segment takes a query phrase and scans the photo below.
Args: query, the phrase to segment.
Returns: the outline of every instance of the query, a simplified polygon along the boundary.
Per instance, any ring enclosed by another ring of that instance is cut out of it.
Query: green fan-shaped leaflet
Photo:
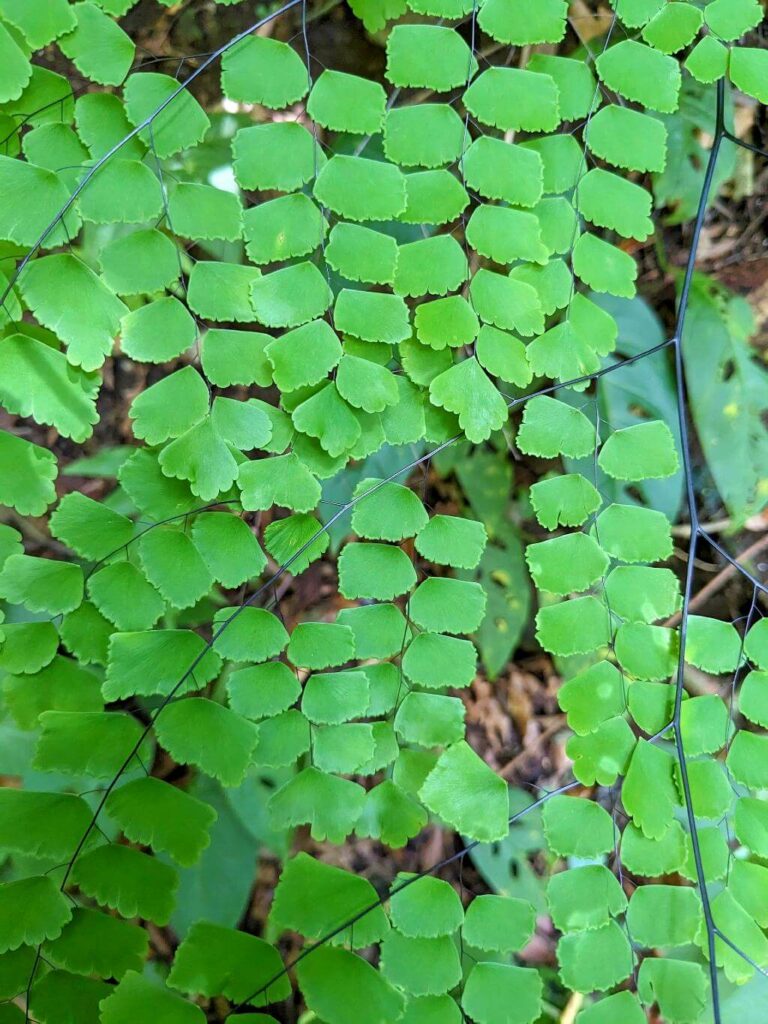
[[[366,413],[381,413],[388,407],[398,404],[400,396],[396,378],[389,370],[370,359],[349,354],[349,341],[347,347],[348,351],[341,359],[336,377],[336,385],[340,395],[351,406],[361,409]]]
[[[467,45],[459,34],[450,28],[434,25],[396,25],[387,39],[387,77],[394,86],[432,89],[439,93],[465,84],[477,71],[477,62]]]
[[[327,162],[318,175],[314,188],[314,196],[321,204],[339,215],[352,221],[377,221],[393,219],[403,212],[406,206],[405,176],[394,164],[343,155],[335,155]]]
[[[656,510],[627,505],[613,504],[603,510],[597,518],[596,525],[601,547],[611,556],[623,562],[650,562],[664,560],[672,554],[672,545],[669,522],[664,515]]]
[[[458,363],[435,378],[430,385],[430,402],[458,415],[460,425],[469,440],[478,443],[488,438],[493,431],[501,428],[506,421],[508,413],[506,404],[476,359],[470,358]]]
[[[361,658],[385,658],[397,653],[402,646],[407,627],[406,621],[399,608],[392,604],[372,604],[370,605],[343,609],[338,613],[337,621],[350,627],[354,633],[356,657]]]
[[[406,197],[406,207],[398,219],[404,223],[413,224],[439,225],[448,223],[458,218],[469,203],[469,198],[463,186],[449,170],[433,170],[413,173],[405,175]]]
[[[134,971],[129,971],[121,981],[119,985],[112,989],[110,995],[100,1003],[100,1020],[105,1024],[122,1024],[126,1021],[143,1019],[161,1021],[165,1024],[202,1024],[205,1018],[200,1008],[180,998]]]
[[[736,47],[731,52],[729,67],[729,72],[731,80],[736,87],[750,96],[754,97],[761,103],[768,103],[768,88],[765,83],[766,72],[768,65],[766,52],[762,49],[750,47]]]
[[[484,590],[478,583],[452,579],[432,577],[423,581],[412,594],[409,604],[409,614],[413,621],[423,629],[435,632],[456,633],[472,633],[478,628],[485,614],[486,598]]]
[[[240,238],[242,233],[242,212],[238,197],[231,192],[209,185],[191,182],[179,182],[168,197],[168,224],[175,234],[199,240],[222,240],[234,241]]]
[[[143,534],[139,543],[139,552],[142,568],[147,579],[172,607],[183,608],[190,607],[212,588],[213,577],[191,539],[180,530],[172,527],[163,527]]]
[[[434,633],[424,632],[414,638],[405,654],[403,661],[403,670],[411,681],[427,689],[442,689],[448,686],[463,688],[470,685],[474,678],[476,667],[476,653],[473,645],[470,641]]]
[[[304,193],[293,193],[258,205],[245,211],[243,218],[243,230],[248,258],[256,264],[266,264],[307,255],[322,244],[327,228],[326,221],[317,206]]]
[[[127,311],[125,306],[85,264],[70,254],[63,253],[37,259],[30,264],[20,279],[20,287],[25,302],[40,323],[54,332],[67,346],[67,357],[70,362],[86,371],[97,369],[110,351],[122,317]],[[70,301],[73,294],[78,294],[77,310]]]
[[[465,709],[461,701],[457,698],[428,693],[411,692],[407,694],[400,705],[395,720],[395,727],[399,735],[407,742],[426,747],[455,743],[463,738]]]
[[[565,33],[567,6],[563,0],[543,0],[534,7],[530,7],[524,0],[488,0],[483,6],[478,19],[479,23],[483,30],[500,42],[517,46],[538,43],[558,43]]]
[[[571,933],[563,936],[558,943],[557,953],[561,979],[571,988],[579,992],[602,991],[612,988],[627,977],[633,969],[634,959],[631,947],[625,933],[616,922],[612,921],[599,928],[588,931]]]
[[[327,532],[322,532],[320,522],[312,516],[304,514],[296,514],[274,522],[266,528],[264,536],[266,548],[278,564],[282,565],[289,562],[293,573],[297,575],[313,561],[322,556],[330,542]]]
[[[266,566],[266,558],[256,537],[247,524],[240,517],[222,512],[205,512],[196,516],[192,529],[194,544],[214,578],[227,588],[233,588],[260,575]]]
[[[249,934],[205,921],[197,921],[192,926],[177,950],[167,982],[170,986],[182,992],[209,996],[224,995],[234,1001],[248,1000],[252,1005],[260,1006],[282,1000],[290,994],[290,981],[284,973],[276,982],[272,980],[275,975],[281,975],[283,965],[277,950],[265,941]]]
[[[543,985],[540,975],[535,969],[515,966],[502,963],[478,962],[472,968],[466,982],[462,996],[462,1007],[477,1024],[530,1024],[538,1018],[541,1009]]]
[[[645,107],[667,113],[674,112],[677,108],[681,77],[680,70],[676,60],[669,56],[633,40],[625,40],[609,48],[597,58],[596,69],[602,82],[625,98],[640,103]]]
[[[221,663],[215,652],[207,650],[204,640],[191,630],[167,629],[159,631],[140,631],[115,634],[110,638],[108,663],[103,689],[105,699],[111,701],[136,695],[168,695],[194,665],[194,679],[189,678],[180,692],[201,687],[217,676]]]
[[[264,124],[240,129],[233,139],[233,165],[236,181],[243,189],[260,190],[295,191],[314,178],[325,159],[312,134],[298,122],[283,121]]]
[[[586,142],[591,152],[615,166],[638,171],[663,171],[666,163],[667,130],[662,121],[647,114],[622,106],[612,104],[605,107],[593,116],[586,131]]]
[[[152,293],[171,286],[179,277],[179,256],[175,245],[165,234],[154,229],[133,232],[108,244],[102,251],[100,259],[102,274],[107,285],[119,295],[132,295]]]
[[[349,598],[366,598],[386,601],[409,590],[416,583],[416,575],[410,560],[401,549],[383,544],[356,543],[345,546],[339,558],[339,584],[342,594]]]
[[[462,164],[465,179],[467,184],[485,198],[504,201],[518,206],[533,207],[541,197],[543,189],[543,166],[541,157],[532,149],[486,136],[480,136],[469,147],[463,157]]]
[[[3,848],[9,852],[29,855],[36,858],[50,858],[63,861],[71,855],[89,824],[90,810],[84,800],[73,795],[4,788],[0,790],[0,825],[3,837]]]
[[[375,135],[381,128],[386,106],[386,94],[380,84],[358,76],[325,69],[314,83],[307,105],[307,111],[310,117],[319,124],[333,131],[365,135]]]
[[[64,926],[72,918],[72,908],[51,877],[46,875],[33,876],[0,884],[0,916],[3,922],[0,932],[0,953],[12,951],[23,945],[38,945],[46,939],[55,939],[60,935]]]
[[[574,533],[527,546],[526,559],[536,587],[559,595],[586,590],[605,574],[609,563],[608,558],[593,538],[583,533]]]
[[[121,141],[131,132],[132,126],[126,115],[124,105],[117,95],[100,92],[89,92],[78,97],[74,112],[77,134],[88,149],[92,158],[97,159],[105,155],[116,143]],[[144,156],[146,148],[139,138],[135,137],[124,143],[120,151],[122,158],[140,158]]]
[[[45,612],[54,615],[70,612],[79,605],[83,595],[83,572],[78,564],[14,553],[6,560],[0,572],[0,596],[15,604],[21,604],[33,612]]]
[[[558,873],[552,876],[547,886],[547,899],[555,926],[562,932],[581,931],[603,926],[609,922],[611,917],[620,915],[626,910],[627,900],[616,877],[604,866],[599,864],[580,867]]]
[[[463,939],[471,946],[486,951],[503,952],[518,951],[525,946],[533,934],[535,927],[535,915],[533,907],[526,899],[493,895],[482,895],[474,898],[467,909],[462,934]]]
[[[265,609],[243,606],[236,608],[221,608],[216,612],[213,622],[214,635],[213,644],[214,650],[223,657],[236,661],[262,662],[281,653],[288,641],[288,635],[280,619]]]
[[[348,280],[357,281],[374,284],[389,284],[393,283],[398,254],[398,247],[394,238],[361,225],[339,222],[332,229],[325,250],[325,257],[330,266]]]
[[[0,5],[0,12],[5,20],[19,30],[31,48],[38,49],[45,46],[74,27],[76,23],[74,15],[65,0],[4,0]]]
[[[671,824],[675,807],[678,802],[673,776],[673,761],[667,752],[643,740],[639,740],[635,748],[623,786],[623,801],[636,826],[650,839],[661,839]]]
[[[696,80],[704,84],[711,84],[724,76],[728,70],[729,58],[729,49],[711,35],[707,35],[700,39],[698,43],[692,49],[685,62],[685,67]]]
[[[662,1013],[672,1021],[683,1021],[694,1020],[699,1017],[706,1004],[707,996],[707,985],[705,973],[699,964],[670,958],[648,958],[643,959],[638,976],[638,994],[645,1004],[657,1003]]]
[[[0,667],[6,672],[13,674],[35,673],[47,665],[53,660],[59,645],[59,637],[55,626],[49,621],[34,622],[4,623],[1,630],[4,637],[0,654]]]
[[[55,1020],[63,1007],[67,1008],[65,1012],[72,1013],[78,1019],[95,1021],[99,1019],[99,1004],[111,994],[113,987],[101,981],[72,974],[65,971],[54,970],[47,973],[36,982],[30,996],[30,1012],[34,1014],[36,1019]]]
[[[353,496],[358,499],[352,512],[352,528],[357,536],[368,539],[398,541],[417,533],[428,523],[428,516],[418,496],[409,488],[397,483],[368,478],[361,481],[356,488]]]
[[[668,54],[673,54],[686,47],[694,40],[702,24],[703,16],[701,11],[689,4],[674,1],[656,15],[643,30],[643,39],[656,49]]]
[[[694,888],[668,885],[647,885],[639,888],[633,893],[627,914],[627,923],[634,941],[641,945],[649,947],[671,947],[683,945],[693,941],[699,928],[702,917],[701,902]]]
[[[126,545],[133,537],[133,524],[128,518],[79,492],[71,492],[62,499],[49,521],[51,531],[55,536],[83,558],[94,560],[102,558]]]
[[[379,906],[377,893],[371,884],[363,877],[322,862],[303,852],[285,862],[276,890],[270,913],[270,926],[278,933],[288,929],[298,932],[308,939],[317,940],[369,907],[370,911],[330,940],[333,944],[344,945],[352,942],[356,948],[363,948],[382,939],[389,930],[389,923],[383,909]]]
[[[418,835],[427,823],[427,814],[418,802],[393,782],[388,779],[368,791],[360,817],[355,826],[356,835],[378,839],[395,849],[405,846],[408,840]]]
[[[77,974],[95,974],[104,978],[114,977],[120,979],[128,970],[141,971],[147,951],[149,936],[144,930],[137,926],[92,909],[76,907],[71,918],[59,937],[45,944],[45,958],[55,965]]]
[[[31,417],[38,423],[52,425],[63,435],[81,443],[91,435],[94,425],[98,420],[95,404],[101,381],[95,373],[87,373],[70,363],[62,352],[29,336],[16,334],[4,339],[0,352],[0,403],[8,412]]]
[[[456,945],[448,935],[434,938],[410,937],[403,935],[393,928],[382,940],[380,966],[382,975],[399,988],[412,995],[443,994],[456,986],[461,978],[461,966]]]
[[[341,624],[305,622],[298,625],[293,631],[288,647],[288,656],[293,664],[315,670],[344,664],[353,659],[355,652],[354,634],[350,628]]]
[[[253,280],[251,287],[251,302],[257,318],[264,326],[281,328],[299,326],[322,315],[329,307],[333,299],[331,291],[322,273],[313,263],[303,262],[280,269]]]
[[[635,238],[641,241],[648,237],[654,230],[650,216],[652,196],[640,187],[616,174],[594,167],[579,182],[577,193],[577,203],[580,212],[594,224],[617,231],[622,236]]]
[[[239,323],[255,322],[256,317],[251,301],[251,284],[261,276],[259,268],[231,263],[199,261],[193,265],[189,278],[186,297],[189,308],[200,316],[217,322],[232,321]]]
[[[349,951],[323,946],[310,956],[304,959],[298,967],[297,975],[308,1006],[322,1016],[339,1024],[355,1024],[363,1018],[372,1024],[383,1024],[402,1015],[403,996],[377,971],[364,959]]]
[[[197,333],[195,322],[183,304],[173,296],[164,296],[126,314],[121,321],[121,336],[120,343],[122,352],[134,361],[161,363],[178,356],[194,343]]]
[[[158,180],[147,165],[135,160],[114,158],[100,166],[78,199],[78,208],[84,221],[96,224],[126,223],[137,224],[159,217],[163,207],[163,195]],[[152,276],[154,270],[150,266],[136,269]]]
[[[277,715],[291,707],[300,695],[301,687],[296,677],[285,664],[277,662],[268,663],[236,670],[228,677],[227,684],[230,705],[233,710],[247,718],[256,719]],[[259,744],[263,739],[263,729],[259,734]]]
[[[444,515],[436,515],[430,519],[417,535],[415,545],[421,555],[433,562],[463,568],[474,568],[480,560],[487,541],[487,535],[483,524],[477,521]]]
[[[438,352],[443,351],[447,346],[453,348],[470,344],[477,337],[480,327],[477,315],[468,301],[461,296],[456,295],[419,304],[415,311],[414,322],[418,342]],[[430,373],[429,383],[436,378],[437,373]],[[449,368],[452,362],[446,358],[445,362]],[[471,366],[463,372],[472,372]]]
[[[584,799],[559,795],[553,797],[543,806],[543,821],[547,843],[552,851],[562,856],[577,856],[583,858],[593,858],[602,853],[606,853],[613,849],[614,839],[613,823],[607,812],[597,804]]]
[[[461,245],[450,235],[437,235],[400,246],[394,282],[394,292],[405,296],[442,295],[460,288],[468,276],[467,260]]]
[[[167,706],[158,718],[155,727],[159,742],[180,763],[193,763],[226,785],[238,786],[245,776],[258,733],[253,725],[225,707],[203,698],[189,698]]]
[[[71,8],[77,22],[73,30],[58,40],[62,53],[71,59],[77,68],[85,77],[103,85],[120,85],[129,70],[134,58],[135,46],[130,37],[121,29],[117,23],[95,5],[88,3],[77,3]]]
[[[603,722],[589,735],[571,737],[566,746],[568,755],[574,762],[573,772],[577,779],[585,785],[612,785],[616,780],[617,776],[625,774],[635,743],[635,737],[629,725],[623,717],[614,717]]]
[[[58,654],[51,662],[38,672],[31,675],[5,677],[3,686],[5,703],[13,719],[20,728],[30,731],[36,727],[39,713],[49,710],[82,711],[98,711],[103,708],[98,679],[92,672],[82,667],[72,660]]]
[[[307,70],[298,53],[285,43],[253,33],[230,49],[222,57],[221,74],[222,90],[229,99],[245,103],[257,103],[271,109],[280,109],[301,100],[306,93],[308,86]]]
[[[210,842],[209,831],[216,818],[216,812],[212,807],[173,785],[152,777],[147,777],[134,780],[114,790],[109,796],[106,807],[108,815],[116,822],[131,841],[152,847],[156,852],[165,851],[183,866],[192,866]]]
[[[123,90],[127,116],[136,127],[143,125],[145,121],[151,120],[147,127],[141,128],[140,137],[162,159],[173,155],[181,150],[195,145],[205,137],[210,123],[208,117],[189,91],[179,87],[178,81],[170,76],[153,72],[144,71],[129,76]],[[163,106],[159,113],[154,113]]]
[[[320,486],[315,478],[292,452],[287,455],[245,463],[241,465],[238,477],[238,485],[242,494],[243,508],[252,510],[270,508],[274,503],[300,512],[307,512],[315,507],[320,497]]]
[[[460,741],[447,749],[440,757],[419,791],[420,798],[427,808],[463,834],[487,842],[503,838],[508,832],[509,802],[506,784],[474,752],[465,741]]]
[[[295,428],[301,433],[317,439],[322,449],[332,458],[336,458],[350,451],[361,435],[361,426],[353,411],[340,395],[338,387],[333,380],[324,384],[316,391],[303,401],[293,410],[292,417]]]
[[[139,722],[129,714],[116,713],[47,710],[39,716],[41,730],[35,750],[33,765],[41,771],[57,771],[67,774],[79,773],[98,779],[110,779],[132,755],[134,749],[142,743],[142,731]]]
[[[312,675],[305,685],[301,705],[302,710],[309,720],[317,724],[339,724],[350,719],[364,716],[369,706],[369,681],[363,669],[340,672],[317,674]]]
[[[422,878],[400,873],[395,881],[390,902],[390,915],[394,926],[402,935],[410,937],[434,937],[453,934],[463,923],[463,908],[456,892],[449,883],[441,879],[429,876]]]
[[[159,444],[171,438],[179,436],[202,419],[208,411],[209,395],[202,377],[190,365],[163,378],[137,396],[132,403],[130,412],[135,436],[152,444]]]
[[[463,121],[449,104],[419,104],[392,108],[387,114],[384,126],[384,148],[388,159],[404,167],[416,167],[435,168],[451,164],[460,158],[468,142],[468,135]]]
[[[515,68],[493,67],[483,72],[466,90],[464,100],[471,114],[481,122],[504,131],[525,131],[529,132],[552,131],[559,125],[559,91],[555,82],[548,74]]]
[[[342,843],[352,831],[362,812],[366,797],[366,791],[355,782],[324,773],[311,766],[305,768],[287,782],[270,798],[269,809],[273,823],[278,827],[289,827],[293,825],[309,824],[312,837],[319,841],[326,839],[337,844]]]
[[[535,214],[506,207],[483,204],[476,207],[467,225],[467,241],[480,254],[500,264],[509,264],[519,259],[545,263],[549,255],[547,249],[542,241],[540,223]]]

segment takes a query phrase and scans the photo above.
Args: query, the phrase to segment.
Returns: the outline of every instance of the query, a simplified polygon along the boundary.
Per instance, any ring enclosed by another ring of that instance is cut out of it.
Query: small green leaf
[[[254,1006],[264,1005],[289,997],[291,987],[289,978],[284,974],[276,981],[271,980],[282,972],[283,964],[278,951],[261,938],[205,921],[198,921],[193,924],[176,951],[168,982],[171,987],[188,994],[201,994],[209,997],[223,995],[234,1001],[246,1000]]]
[[[647,114],[622,106],[612,104],[605,107],[593,116],[587,128],[586,139],[589,149],[597,156],[616,166],[631,170],[662,172],[666,164],[667,130],[663,122]]]
[[[599,928],[588,931],[565,934],[558,943],[557,951],[561,980],[570,988],[578,992],[605,991],[623,981],[633,970],[634,958],[630,944],[624,932],[616,922],[612,921]]]
[[[430,402],[458,415],[461,428],[471,442],[479,443],[487,439],[493,431],[500,429],[506,421],[508,413],[506,404],[483,369],[475,358],[469,358],[453,366],[439,375],[431,382],[429,390]]]
[[[333,131],[364,135],[374,135],[380,130],[384,117],[387,99],[383,88],[379,83],[354,75],[325,69],[313,85],[307,104],[307,112],[312,119],[324,127]]]
[[[625,40],[612,46],[601,54],[596,61],[596,69],[602,82],[623,97],[658,111],[672,113],[677,109],[681,78],[678,62],[671,57],[633,40]]]
[[[131,122],[138,127],[151,117],[151,123],[139,133],[143,141],[153,149],[159,159],[164,159],[203,140],[210,125],[209,119],[190,91],[180,87],[178,81],[170,76],[143,70],[128,77],[123,91],[127,115]],[[162,106],[161,113],[155,113]]]
[[[609,923],[610,919],[623,913],[627,906],[627,900],[623,890],[616,877],[602,864],[577,867],[554,874],[547,885],[547,899],[554,926],[561,932],[578,932],[602,927]]]
[[[256,103],[271,109],[281,109],[301,100],[307,92],[308,84],[307,68],[297,52],[286,43],[259,34],[250,34],[223,55],[221,69],[221,83],[224,94],[231,100],[243,103]]]
[[[530,545],[526,549],[526,559],[536,588],[560,595],[586,590],[604,576],[610,562],[593,537],[583,533],[573,533]]]
[[[3,925],[0,931],[0,953],[12,951],[23,945],[35,946],[47,939],[55,939],[60,935],[64,926],[72,917],[71,907],[50,876],[33,876],[0,884],[0,908]]]
[[[434,25],[396,25],[387,39],[387,77],[393,85],[403,88],[424,88],[442,92],[464,85],[477,71],[477,61],[462,37],[451,28]]]
[[[74,610],[81,602],[83,595],[83,574],[79,564],[20,554],[15,554],[7,558],[0,572],[0,596],[14,604],[23,605],[33,612],[46,612],[53,616]]]
[[[460,741],[447,749],[440,757],[419,791],[419,797],[428,809],[461,833],[484,842],[503,839],[508,833],[509,802],[507,785],[479,757],[466,742]]]
[[[59,38],[58,44],[63,54],[71,59],[79,71],[87,78],[102,85],[120,85],[131,67],[135,53],[135,44],[116,22],[92,3],[76,3],[70,8],[76,19],[74,30]]]
[[[535,929],[535,913],[532,905],[525,899],[495,895],[481,895],[474,898],[467,909],[461,937],[468,945],[486,951],[506,953],[519,951],[530,941]]]
[[[529,494],[537,519],[542,526],[552,531],[559,526],[580,526],[601,506],[602,500],[598,490],[585,478],[576,472],[538,481],[531,486]],[[524,443],[530,443],[530,438],[526,438]],[[541,440],[536,439],[536,444],[541,444]],[[547,450],[552,450],[548,443]]]
[[[553,852],[565,857],[594,858],[613,849],[614,843],[614,827],[610,815],[599,805],[585,798],[556,795],[547,800],[542,811],[544,828],[548,846]]]
[[[543,993],[543,983],[538,972],[534,969],[499,963],[478,962],[472,967],[462,994],[461,1006],[477,1024],[532,1024],[540,1015]]]
[[[554,79],[550,75],[517,68],[501,67],[490,67],[476,78],[464,94],[464,102],[471,114],[481,122],[504,132],[511,131],[541,132],[554,131],[560,122],[559,91]]]
[[[549,652],[563,656],[594,651],[609,643],[611,639],[610,613],[603,602],[592,596],[584,596],[541,608],[536,617],[536,634],[538,642]]]
[[[133,971],[129,971],[120,982],[100,1004],[100,1020],[105,1024],[124,1024],[131,1020],[150,1019],[167,1024],[202,1024],[205,1018],[201,1008],[179,998],[161,986]]]
[[[257,738],[256,727],[225,707],[205,698],[188,698],[168,705],[156,719],[155,728],[158,740],[177,763],[195,765],[227,786],[237,786],[243,782]]]
[[[319,203],[340,216],[352,221],[378,221],[394,219],[405,210],[406,202],[405,179],[401,171],[394,164],[357,157],[334,155],[318,174],[314,189],[314,194]]]

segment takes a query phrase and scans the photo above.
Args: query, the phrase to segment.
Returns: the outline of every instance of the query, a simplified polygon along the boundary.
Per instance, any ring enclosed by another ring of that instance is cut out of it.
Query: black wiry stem
[[[690,438],[688,427],[684,372],[683,339],[687,310],[695,269],[696,258],[721,144],[725,136],[724,119],[724,104],[725,88],[722,79],[718,84],[715,135],[706,170],[695,223],[693,237],[680,296],[678,313],[673,341],[679,426],[680,431],[682,458],[691,530],[679,636],[679,652],[675,686],[675,696],[673,720],[675,745],[693,854],[697,883],[701,899],[706,929],[714,1024],[722,1024],[716,956],[716,927],[712,913],[693,803],[682,731],[680,727],[684,687],[684,671],[689,607],[693,589],[696,552],[701,531],[693,480]]]

